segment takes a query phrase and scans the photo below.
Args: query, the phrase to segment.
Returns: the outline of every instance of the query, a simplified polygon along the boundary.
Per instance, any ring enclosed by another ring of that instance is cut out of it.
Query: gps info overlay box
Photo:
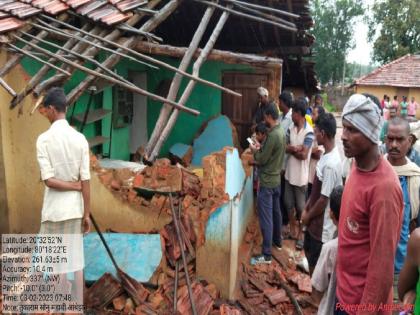
[[[37,313],[42,312],[83,313],[83,236],[79,234],[46,234],[42,235],[24,234],[2,234],[1,261],[1,285],[3,300],[3,313]]]

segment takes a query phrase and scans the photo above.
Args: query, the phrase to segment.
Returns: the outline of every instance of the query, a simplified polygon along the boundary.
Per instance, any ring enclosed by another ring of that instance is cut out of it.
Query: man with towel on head
[[[343,192],[342,203],[339,225],[337,264],[337,301],[335,314],[391,314],[391,309],[385,307],[392,304],[392,290],[394,271],[394,260],[401,229],[403,206],[403,197],[398,177],[389,162],[380,154],[378,146],[380,132],[382,125],[382,120],[379,108],[373,103],[371,99],[363,95],[356,94],[351,96],[344,107],[342,116],[343,130],[342,138],[344,151],[346,157],[355,159]]]
[[[254,127],[259,124],[259,123],[264,122],[264,113],[266,108],[269,103],[269,93],[267,89],[263,87],[259,87],[257,90],[258,102],[257,108],[253,115],[253,121],[252,119],[253,127]]]

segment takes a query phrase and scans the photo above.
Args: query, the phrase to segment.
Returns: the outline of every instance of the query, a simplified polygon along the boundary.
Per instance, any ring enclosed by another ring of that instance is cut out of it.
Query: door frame
[[[231,75],[240,74],[268,74],[268,86],[266,87],[269,92],[270,99],[277,103],[278,97],[281,93],[282,79],[282,64],[277,67],[257,67],[250,71],[246,71],[230,70],[222,71],[222,76],[221,80],[223,87],[223,76],[226,74],[233,74]],[[223,98],[222,100],[222,108],[223,106]],[[278,82],[278,84],[275,83]]]

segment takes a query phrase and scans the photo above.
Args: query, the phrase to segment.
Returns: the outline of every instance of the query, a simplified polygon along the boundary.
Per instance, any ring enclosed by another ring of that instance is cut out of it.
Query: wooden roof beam
[[[230,52],[232,51],[217,50],[213,49],[208,56],[207,60],[219,61],[230,64],[242,64],[257,67],[268,66],[277,67],[281,67],[283,60],[279,58],[266,57],[258,55]],[[137,43],[135,49],[140,52],[170,57],[182,58],[188,48],[184,47],[178,47],[167,45],[161,45],[142,41],[142,42]],[[201,52],[201,49],[197,49],[194,55],[197,58]]]
[[[176,0],[172,0],[169,2],[145,23],[141,26],[140,31],[145,32],[151,32],[173,12],[177,8],[181,1]],[[96,79],[95,75],[90,75],[86,78],[76,87],[68,94],[68,100],[69,104],[73,104],[83,93]],[[102,64],[104,66],[108,68],[113,68],[119,61],[121,57],[115,54],[108,57]],[[138,38],[131,37],[125,41],[122,45],[128,48],[132,48],[138,40]],[[117,32],[115,37],[120,37],[121,33],[117,30],[111,33]],[[97,69],[98,73],[102,70]],[[110,40],[114,40],[115,39],[106,38]],[[152,2],[152,1],[148,3],[149,6]],[[122,48],[117,51],[121,52]]]

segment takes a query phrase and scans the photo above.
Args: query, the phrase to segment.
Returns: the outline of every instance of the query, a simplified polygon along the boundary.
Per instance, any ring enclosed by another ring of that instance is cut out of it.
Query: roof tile
[[[24,25],[24,22],[18,19],[13,17],[8,17],[10,18],[1,19],[0,22],[0,33],[2,33],[13,30],[19,28]]]
[[[354,85],[380,85],[400,87],[420,87],[420,55],[414,55],[408,54],[385,65],[376,69],[370,73],[356,80]]]

